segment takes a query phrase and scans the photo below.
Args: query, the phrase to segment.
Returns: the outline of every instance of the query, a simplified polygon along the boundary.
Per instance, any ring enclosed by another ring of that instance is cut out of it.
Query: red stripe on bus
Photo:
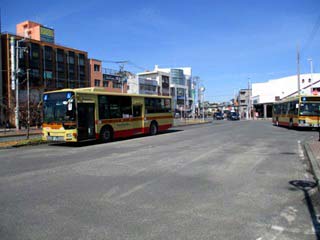
[[[290,126],[290,124],[291,123],[287,122],[278,121],[278,124],[284,126]],[[299,125],[297,123],[293,123],[293,126],[298,127]],[[276,123],[276,121],[273,121],[273,123]]]
[[[136,128],[127,130],[123,130],[115,131],[113,136],[115,139],[118,138],[125,138],[136,135],[137,134],[144,134],[149,133],[149,127],[144,127],[146,128]],[[165,124],[167,125],[162,125],[158,126],[158,130],[159,132],[167,130],[167,129],[172,127],[172,124]],[[96,134],[96,139],[99,139],[100,137],[100,136],[97,132]]]
[[[160,116],[150,117],[146,117],[147,120],[151,120],[162,119],[171,119],[174,117],[171,115],[168,115],[164,116]]]

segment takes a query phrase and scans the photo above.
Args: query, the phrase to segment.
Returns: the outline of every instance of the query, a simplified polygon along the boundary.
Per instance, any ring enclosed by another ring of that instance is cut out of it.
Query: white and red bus
[[[273,122],[276,126],[280,125],[281,126],[286,126],[291,128],[294,127],[318,127],[319,123],[319,118],[320,96],[297,96],[288,98],[278,102],[275,102],[273,106]]]
[[[100,140],[104,142],[108,142],[114,139],[128,137],[139,134],[147,134],[154,135],[161,131],[169,129],[173,124],[172,104],[171,97],[163,96],[126,94],[107,92],[102,88],[80,88],[78,89],[66,89],[48,92],[43,93],[43,140],[49,141],[76,142],[90,140]]]

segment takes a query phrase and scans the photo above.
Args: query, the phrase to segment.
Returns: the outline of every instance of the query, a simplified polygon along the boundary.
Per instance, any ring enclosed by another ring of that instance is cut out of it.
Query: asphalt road
[[[309,239],[318,239],[318,223],[316,218],[318,210],[318,192],[307,184],[313,181],[307,170],[307,166],[302,149],[301,142],[317,136],[316,132],[295,131],[272,126],[269,121],[216,121],[211,124],[181,127],[160,135],[134,138],[105,144],[84,144],[80,146],[44,145],[0,150],[0,239],[49,239],[79,239],[83,240],[116,239],[248,239],[260,240]]]

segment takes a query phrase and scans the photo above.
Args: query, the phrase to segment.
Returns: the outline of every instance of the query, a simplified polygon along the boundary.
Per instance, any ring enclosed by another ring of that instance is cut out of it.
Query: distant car
[[[223,113],[221,112],[215,112],[213,116],[213,119],[218,120],[223,120],[224,118]]]
[[[239,113],[235,112],[230,112],[227,117],[228,120],[240,120],[240,118]]]

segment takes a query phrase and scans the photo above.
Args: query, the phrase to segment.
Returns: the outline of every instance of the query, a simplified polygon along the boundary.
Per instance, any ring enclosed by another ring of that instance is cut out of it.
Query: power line
[[[130,65],[140,70],[145,71],[146,71],[147,68],[140,66],[129,60],[122,60],[118,61],[112,60],[101,60],[101,62],[111,63],[123,65],[126,64]]]
[[[136,64],[131,61],[128,62],[128,63],[133,66],[143,71],[146,71],[148,69],[143,67],[142,67]]]
[[[309,36],[301,51],[302,52],[306,50],[313,41],[320,27],[320,15],[319,15]]]

